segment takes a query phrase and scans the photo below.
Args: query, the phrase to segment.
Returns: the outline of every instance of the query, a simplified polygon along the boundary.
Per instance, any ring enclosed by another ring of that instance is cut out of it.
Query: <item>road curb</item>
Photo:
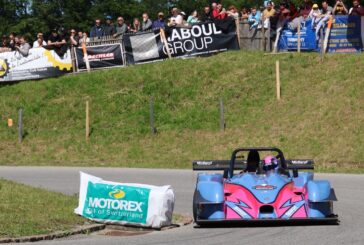
[[[105,229],[106,225],[104,224],[91,224],[93,225],[88,225],[79,227],[68,231],[57,232],[46,235],[41,235],[27,236],[16,238],[6,238],[0,239],[0,243],[14,243],[29,242],[33,242],[45,240],[51,240],[65,237],[80,234],[85,234]]]

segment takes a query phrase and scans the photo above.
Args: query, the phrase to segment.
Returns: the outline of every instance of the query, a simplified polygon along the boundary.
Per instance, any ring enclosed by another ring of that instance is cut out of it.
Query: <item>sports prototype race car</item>
[[[230,160],[193,161],[193,169],[197,171],[215,171],[220,170],[224,173],[199,173],[193,199],[193,210],[194,220],[197,225],[225,224],[246,224],[258,222],[285,222],[294,224],[303,222],[327,224],[338,224],[338,217],[333,212],[333,201],[337,200],[334,192],[328,180],[314,180],[314,174],[308,170],[313,170],[313,160],[286,160],[283,153],[279,148],[242,148],[234,150]],[[264,159],[260,159],[261,154],[265,155]]]

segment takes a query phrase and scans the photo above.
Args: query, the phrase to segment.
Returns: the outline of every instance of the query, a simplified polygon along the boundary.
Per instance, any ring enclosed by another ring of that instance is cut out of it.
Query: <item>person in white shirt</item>
[[[181,15],[179,10],[177,8],[173,8],[171,12],[172,12],[172,16],[170,20],[170,26],[182,25],[183,23],[183,19],[182,15]]]
[[[38,40],[34,41],[33,46],[33,48],[38,48],[44,46],[48,45],[47,44],[44,40],[43,35],[43,33],[38,33],[37,35],[37,39]]]

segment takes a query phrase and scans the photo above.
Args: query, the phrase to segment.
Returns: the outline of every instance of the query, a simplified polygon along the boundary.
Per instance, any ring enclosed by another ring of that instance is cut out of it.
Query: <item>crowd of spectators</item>
[[[223,20],[229,18],[236,20],[243,21],[249,24],[251,29],[256,28],[270,28],[279,30],[288,22],[291,29],[297,28],[298,24],[304,20],[312,20],[312,28],[316,30],[316,36],[318,36],[318,31],[323,28],[331,15],[353,15],[364,16],[364,7],[361,6],[359,0],[352,0],[352,6],[349,10],[342,0],[336,0],[334,7],[329,6],[328,1],[323,0],[320,6],[310,0],[303,0],[301,6],[296,6],[291,2],[282,2],[276,6],[273,1],[264,0],[262,7],[242,7],[239,11],[236,6],[232,5],[226,8],[220,3],[215,2],[208,6],[205,6],[201,12],[195,10],[188,17],[185,12],[177,8],[172,8],[168,18],[163,12],[159,12],[154,20],[149,17],[148,13],[143,13],[140,19],[135,17],[131,23],[125,21],[122,16],[115,18],[116,22],[114,25],[112,16],[106,16],[104,21],[100,18],[95,19],[94,24],[88,32],[72,29],[66,32],[63,28],[53,29],[48,37],[44,40],[43,33],[38,33],[32,47],[28,42],[27,37],[12,33],[8,36],[3,34],[0,48],[0,52],[17,51],[24,56],[27,56],[30,48],[44,47],[48,49],[52,49],[56,51],[58,55],[62,57],[66,53],[68,46],[80,46],[84,42],[106,37],[117,38],[127,33],[135,33],[156,30],[167,27],[180,26],[187,26],[203,22],[209,22],[215,20]]]

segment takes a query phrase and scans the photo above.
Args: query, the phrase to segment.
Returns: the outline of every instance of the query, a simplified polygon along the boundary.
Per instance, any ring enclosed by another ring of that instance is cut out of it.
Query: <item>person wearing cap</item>
[[[33,48],[38,48],[44,46],[48,45],[47,44],[44,40],[43,36],[43,32],[42,34],[41,32],[37,34],[37,40],[33,42]]]
[[[364,16],[364,9],[360,4],[359,0],[353,0],[353,7],[349,9],[349,15],[354,16]]]
[[[152,25],[152,29],[154,30],[165,29],[165,25],[166,25],[164,18],[164,13],[159,11],[157,20],[154,21]]]
[[[170,26],[182,25],[183,23],[183,17],[180,13],[180,11],[176,8],[174,8],[171,10],[172,16],[170,20]]]
[[[116,32],[115,27],[112,22],[112,17],[110,16],[106,16],[106,25],[104,27],[104,36],[113,36]]]
[[[312,21],[311,22],[311,28],[314,29],[316,28],[316,26],[321,19],[321,11],[318,6],[318,4],[314,3],[316,4],[313,4],[312,8],[308,16]]]
[[[104,32],[104,28],[101,24],[101,19],[97,18],[95,21],[95,25],[91,28],[90,33],[90,37],[93,38],[100,38],[104,36],[105,35]]]
[[[149,19],[149,15],[147,13],[143,13],[142,18],[142,23],[141,27],[142,31],[148,31],[152,29],[152,24],[153,24],[151,20]]]
[[[120,15],[117,19],[117,23],[115,27],[115,29],[116,33],[112,36],[115,38],[120,37],[120,36],[125,34],[128,30],[128,29],[127,25],[126,25],[123,17],[121,16]]]

